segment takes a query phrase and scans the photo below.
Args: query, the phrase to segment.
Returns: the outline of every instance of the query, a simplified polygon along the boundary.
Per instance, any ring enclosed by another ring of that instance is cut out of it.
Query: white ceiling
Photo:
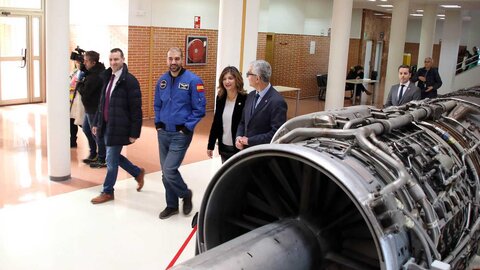
[[[461,6],[462,13],[466,16],[474,16],[472,15],[480,16],[480,0],[410,0],[409,8],[413,12],[418,9],[423,9],[426,4],[438,4],[438,13],[444,13],[444,8],[440,7],[440,5],[445,4],[450,4],[448,5],[456,4]],[[387,12],[391,13],[391,11],[387,11],[386,8],[379,7],[376,5],[383,4],[390,4],[394,5],[395,0],[390,0],[384,1],[376,0],[375,2],[366,0],[353,0],[353,7],[355,8],[368,9],[380,11]],[[399,0],[404,1],[406,0]]]

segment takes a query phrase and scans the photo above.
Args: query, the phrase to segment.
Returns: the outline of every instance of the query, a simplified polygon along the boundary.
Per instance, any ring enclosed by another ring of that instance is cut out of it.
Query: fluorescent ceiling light
[[[375,0],[369,0],[367,1],[373,2],[377,1]]]
[[[423,17],[423,14],[413,13],[411,14],[410,15],[410,16],[417,17]]]
[[[375,16],[383,16],[386,14],[380,13],[374,13]]]
[[[441,7],[446,8],[461,8],[461,6],[457,5],[441,5]]]
[[[416,12],[418,13],[422,13],[425,11],[421,9],[417,9]]]
[[[380,4],[382,5],[378,5],[376,6],[387,8],[393,8],[393,5],[387,4]]]
[[[445,17],[445,14],[437,14],[438,17]]]
[[[387,2],[389,0],[379,0],[382,2]]]
[[[381,17],[387,19],[391,19],[391,16],[383,16],[385,17]]]

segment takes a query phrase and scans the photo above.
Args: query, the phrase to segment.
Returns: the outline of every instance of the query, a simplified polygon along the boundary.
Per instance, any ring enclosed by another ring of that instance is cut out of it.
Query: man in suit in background
[[[384,107],[391,106],[398,106],[409,102],[413,100],[419,100],[421,97],[421,90],[410,81],[411,74],[410,70],[410,66],[406,65],[401,65],[398,69],[400,83],[392,86],[389,93],[387,100]]]
[[[247,76],[249,83],[255,90],[250,92],[247,97],[241,121],[237,130],[235,146],[239,149],[243,149],[250,146],[269,143],[275,133],[286,120],[287,105],[283,97],[270,85],[270,79],[272,72],[270,64],[263,60],[256,60],[251,63],[247,72]]]
[[[420,68],[412,78],[412,82],[416,82],[418,81],[417,85],[421,90],[421,99],[428,98],[437,98],[437,89],[442,86],[442,81],[438,72],[438,69],[433,67],[433,60],[430,56],[424,59],[424,67]]]

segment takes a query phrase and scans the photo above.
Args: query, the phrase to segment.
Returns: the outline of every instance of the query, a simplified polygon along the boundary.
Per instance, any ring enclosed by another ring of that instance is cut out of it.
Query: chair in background
[[[318,99],[321,100],[325,100],[326,93],[327,79],[327,74],[320,75],[320,74],[316,76],[318,89],[319,90]]]

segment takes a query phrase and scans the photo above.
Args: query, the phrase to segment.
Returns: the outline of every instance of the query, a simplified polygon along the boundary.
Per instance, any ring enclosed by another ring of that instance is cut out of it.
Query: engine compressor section
[[[479,251],[480,231],[480,88],[473,88],[436,99],[412,102],[402,106],[381,109],[365,106],[357,106],[305,115],[291,119],[278,130],[271,144],[252,147],[242,151],[226,162],[215,175],[207,188],[200,210],[198,220],[197,249],[200,255],[172,269],[422,269],[465,269]]]

